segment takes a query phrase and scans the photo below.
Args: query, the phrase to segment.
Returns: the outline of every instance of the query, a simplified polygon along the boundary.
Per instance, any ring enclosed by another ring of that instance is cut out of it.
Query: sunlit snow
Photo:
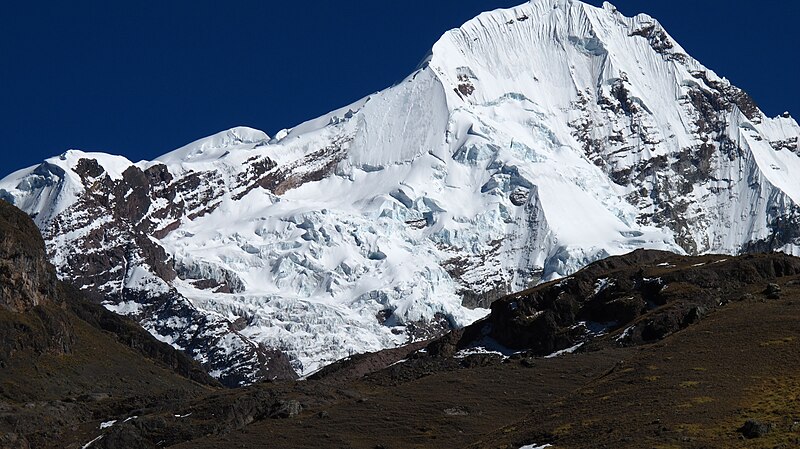
[[[192,173],[212,173],[221,195],[219,206],[206,215],[181,217],[175,229],[156,242],[188,278],[161,280],[144,260],[119,270],[120,282],[93,287],[104,293],[120,290],[182,294],[193,307],[216,319],[247,323],[238,335],[286,352],[302,375],[348,355],[391,347],[409,341],[404,328],[442,315],[453,325],[464,326],[488,314],[488,310],[463,307],[462,293],[490,294],[519,291],[540,282],[566,276],[596,260],[642,248],[701,253],[738,253],[750,242],[769,237],[776,211],[789,211],[800,198],[800,159],[796,151],[777,149],[777,142],[797,142],[800,128],[792,117],[748,117],[735,105],[723,113],[725,139],[697,128],[701,116],[690,95],[731,85],[693,59],[646,14],[626,18],[608,3],[601,9],[571,0],[536,0],[514,8],[490,11],[443,35],[419,69],[398,84],[331,113],[270,136],[261,131],[240,126],[197,141],[152,161],[133,163],[119,156],[70,151],[0,180],[0,194],[30,214],[49,235],[48,246],[56,267],[66,266],[73,243],[108,224],[109,215],[94,216],[86,226],[59,233],[56,222],[74,223],[88,212],[74,206],[88,188],[74,170],[80,159],[95,159],[113,180],[132,165],[143,169],[163,162],[175,178]],[[325,177],[302,179],[278,194],[265,188],[232,191],[247,162],[266,156],[280,168],[300,162],[302,171],[333,165]],[[709,176],[680,189],[671,181],[685,175],[678,167],[680,152],[709,144]],[[224,281],[232,287],[230,294],[197,287],[197,279]],[[106,307],[124,315],[140,315],[138,304],[121,300]],[[245,343],[228,337],[219,339],[221,353],[234,354]],[[325,148],[343,152],[339,159],[303,159]],[[175,317],[171,329],[188,334],[195,324]],[[679,207],[685,223],[678,227],[666,212]],[[154,198],[152,210],[180,199]],[[796,241],[781,248],[787,253],[800,254]],[[151,317],[139,317],[147,329],[157,333]],[[177,345],[175,335],[156,335],[160,340]],[[382,323],[376,316],[389,313],[390,318]]]

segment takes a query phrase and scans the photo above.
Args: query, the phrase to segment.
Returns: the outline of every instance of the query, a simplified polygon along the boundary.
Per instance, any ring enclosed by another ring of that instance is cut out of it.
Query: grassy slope
[[[625,355],[624,362],[607,375],[593,379],[557,401],[540,405],[525,418],[485,437],[475,448],[515,447],[517,443],[550,442],[561,448],[610,447],[699,448],[703,447],[748,448],[800,447],[800,428],[794,425],[800,418],[800,292],[795,292],[792,299],[764,302],[747,302],[731,304],[696,325],[657,344],[639,349]],[[754,440],[743,440],[738,430],[748,418],[774,425],[774,430],[765,437]],[[582,355],[575,355],[572,362],[580,364]]]
[[[72,314],[67,314],[74,338],[69,352],[65,354],[52,351],[40,352],[29,349],[17,351],[0,371],[0,433],[17,433],[25,436],[32,447],[75,448],[80,447],[95,436],[100,421],[126,416],[133,410],[194,398],[211,391],[211,387],[202,385],[180,376],[162,363],[143,357],[140,353],[117,341],[115,335],[98,330]],[[8,324],[9,320],[36,329],[39,324],[33,315],[24,316],[1,311],[0,320]]]
[[[526,443],[552,443],[557,448],[609,448],[800,447],[800,428],[793,426],[800,418],[800,287],[791,284],[797,277],[780,279],[784,292],[781,300],[765,300],[759,291],[764,285],[747,287],[755,298],[725,305],[700,322],[651,345],[628,348],[611,348],[553,359],[536,359],[530,368],[516,361],[463,370],[443,370],[397,386],[361,380],[349,385],[350,396],[324,408],[313,408],[294,420],[257,422],[229,435],[197,440],[177,446],[182,448],[259,447],[269,441],[269,447],[290,448],[334,447],[351,448],[447,448],[472,446],[478,448],[517,448]],[[744,441],[737,430],[749,418],[773,424],[774,430],[764,438]]]

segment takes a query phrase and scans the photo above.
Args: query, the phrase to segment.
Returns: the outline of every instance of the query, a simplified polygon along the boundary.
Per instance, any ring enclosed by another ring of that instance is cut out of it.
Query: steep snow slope
[[[798,124],[789,116],[766,118],[747,95],[694,60],[649,16],[624,17],[609,3],[599,8],[568,0],[536,0],[518,7],[486,13],[443,35],[419,69],[399,84],[327,115],[270,136],[248,128],[235,128],[193,143],[151,162],[132,163],[120,157],[71,151],[0,181],[0,195],[37,217],[60,275],[93,292],[111,309],[138,318],[152,333],[193,354],[224,381],[233,384],[288,374],[287,355],[297,373],[304,374],[351,353],[382,349],[478,319],[496,296],[571,273],[593,260],[643,247],[690,253],[772,250],[800,253]]]

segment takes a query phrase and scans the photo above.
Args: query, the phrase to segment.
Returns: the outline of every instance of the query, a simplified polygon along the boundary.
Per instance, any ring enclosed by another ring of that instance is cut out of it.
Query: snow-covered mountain
[[[594,260],[644,247],[690,254],[780,250],[800,256],[800,127],[788,114],[767,118],[748,95],[686,54],[654,19],[646,15],[626,18],[607,2],[601,9],[573,0],[534,0],[519,7],[488,12],[443,35],[418,70],[397,85],[271,137],[256,129],[236,128],[202,139],[154,160],[134,163],[115,155],[70,151],[0,180],[0,195],[32,215],[42,230],[58,273],[119,313],[135,317],[154,335],[190,353],[228,385],[307,373],[349,354],[386,348],[482,318],[486,306],[498,296],[571,273]]]

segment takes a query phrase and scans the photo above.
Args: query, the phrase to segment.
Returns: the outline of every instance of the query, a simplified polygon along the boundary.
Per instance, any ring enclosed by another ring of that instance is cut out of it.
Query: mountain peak
[[[242,147],[251,147],[266,144],[271,139],[264,131],[244,126],[238,126],[195,141],[162,156],[156,159],[161,162],[191,162],[212,161],[221,157],[231,150]]]
[[[575,98],[576,92],[589,88],[594,91],[621,78],[630,78],[631,84],[637,86],[651,85],[652,72],[657,72],[661,81],[669,85],[680,84],[691,78],[690,72],[698,70],[708,71],[687,55],[677,42],[668,35],[657,21],[644,14],[629,18],[620,14],[608,3],[601,9],[576,0],[534,0],[519,6],[487,12],[446,33],[433,47],[428,64],[447,87],[450,103],[462,101],[472,104],[485,104],[513,92],[546,106],[553,106],[548,98]],[[663,91],[660,86],[637,94],[644,102],[655,103]],[[717,79],[711,72],[708,77]]]
[[[596,260],[642,248],[692,254],[776,251],[800,254],[799,128],[793,118],[766,118],[748,95],[692,59],[649,15],[625,17],[608,4],[601,9],[577,1],[543,0],[485,13],[442,35],[425,64],[400,83],[272,138],[251,128],[236,128],[202,139],[150,162],[131,164],[99,155],[77,154],[16,173],[0,182],[0,195],[37,217],[60,275],[108,302],[106,307],[136,317],[162,339],[191,352],[219,377],[238,384],[287,371],[286,355],[301,376],[348,354],[380,349],[420,339],[479,319],[497,297],[570,274]],[[122,176],[93,176],[104,171]]]

